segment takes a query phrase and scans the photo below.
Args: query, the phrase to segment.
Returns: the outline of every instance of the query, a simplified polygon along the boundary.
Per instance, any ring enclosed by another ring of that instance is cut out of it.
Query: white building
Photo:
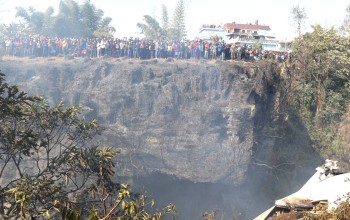
[[[227,37],[227,32],[219,25],[202,25],[199,29],[198,35],[196,37],[201,40],[206,41],[212,41],[210,40],[214,37],[218,37],[219,39],[219,41],[223,41],[227,42],[229,39],[228,35]]]
[[[228,43],[236,43],[248,45],[253,45],[257,43],[261,43],[263,49],[268,50],[279,51],[280,46],[279,43],[273,35],[269,26],[265,25],[261,25],[256,21],[255,25],[250,23],[249,24],[229,23],[224,24],[223,28],[229,38]]]

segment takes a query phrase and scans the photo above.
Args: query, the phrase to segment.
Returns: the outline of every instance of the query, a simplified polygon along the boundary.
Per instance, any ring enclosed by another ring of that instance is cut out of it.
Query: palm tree
[[[166,31],[160,26],[158,21],[152,17],[148,15],[144,15],[144,19],[145,23],[138,23],[137,26],[141,29],[144,34],[146,38],[156,40],[162,39],[166,38]]]

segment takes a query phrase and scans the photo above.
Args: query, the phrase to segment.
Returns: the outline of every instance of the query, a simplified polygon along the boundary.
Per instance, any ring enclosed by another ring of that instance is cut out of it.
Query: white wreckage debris
[[[338,206],[340,202],[344,201],[347,199],[350,192],[350,173],[340,173],[337,165],[337,161],[326,159],[325,163],[321,166],[316,168],[316,172],[305,184],[300,190],[294,193],[279,200],[275,200],[275,205],[258,216],[253,220],[266,220],[278,211],[289,210],[301,210],[310,209],[315,206],[318,202],[324,201],[328,203],[328,210],[334,209]]]

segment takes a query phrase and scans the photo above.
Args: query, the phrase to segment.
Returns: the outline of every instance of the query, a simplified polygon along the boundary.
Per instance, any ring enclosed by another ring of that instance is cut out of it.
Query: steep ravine
[[[63,58],[49,59],[21,59],[3,58],[0,62],[0,68],[9,83],[18,85],[31,94],[44,96],[53,104],[63,100],[69,105],[83,105],[85,119],[95,118],[107,128],[98,141],[103,144],[116,146],[121,152],[117,159],[117,174],[121,177],[134,181],[135,188],[146,190],[162,203],[176,202],[183,219],[195,219],[202,212],[219,207],[226,212],[225,219],[229,219],[234,213],[243,212],[241,219],[250,219],[268,206],[270,201],[297,187],[293,182],[299,179],[307,178],[309,168],[314,166],[318,161],[317,155],[308,147],[308,138],[302,127],[297,127],[297,119],[283,121],[283,85],[281,85],[281,67],[272,63],[240,63],[213,61],[208,62],[153,60],[148,61],[104,59],[97,60],[81,59],[68,60]]]

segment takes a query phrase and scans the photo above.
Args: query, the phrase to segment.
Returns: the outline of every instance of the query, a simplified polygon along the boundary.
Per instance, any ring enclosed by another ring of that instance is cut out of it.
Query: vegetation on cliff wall
[[[349,160],[350,139],[349,127],[350,113],[349,109],[350,93],[350,38],[339,35],[335,29],[325,29],[320,26],[314,26],[313,32],[305,34],[302,38],[296,39],[293,45],[293,51],[291,61],[264,71],[255,74],[255,81],[260,87],[254,87],[257,94],[255,122],[260,122],[255,125],[255,143],[252,164],[254,168],[264,174],[260,179],[260,183],[265,186],[274,185],[278,187],[271,187],[271,192],[264,188],[264,192],[277,197],[297,187],[297,183],[304,178],[303,174],[307,173],[306,159],[317,160],[318,153],[322,158],[331,158],[340,162],[342,171],[349,171],[350,167]],[[349,205],[348,200],[330,213],[326,209],[302,213],[293,211],[287,214],[279,214],[270,219],[348,219],[349,213]],[[273,143],[272,151],[268,150],[267,146],[269,141]],[[259,66],[260,70],[264,70],[263,66],[268,67],[266,63]],[[306,152],[310,152],[310,145],[314,153],[307,155]],[[261,112],[270,112],[267,115]]]
[[[349,157],[344,150],[344,142],[341,141],[342,137],[339,134],[339,125],[343,118],[349,104],[350,98],[350,38],[341,36],[333,29],[325,29],[318,25],[313,27],[313,32],[305,34],[302,38],[295,41],[293,45],[293,60],[287,71],[290,84],[290,89],[289,102],[294,110],[294,114],[299,116],[306,127],[310,137],[313,142],[313,147],[324,157],[331,157],[348,164]]]

